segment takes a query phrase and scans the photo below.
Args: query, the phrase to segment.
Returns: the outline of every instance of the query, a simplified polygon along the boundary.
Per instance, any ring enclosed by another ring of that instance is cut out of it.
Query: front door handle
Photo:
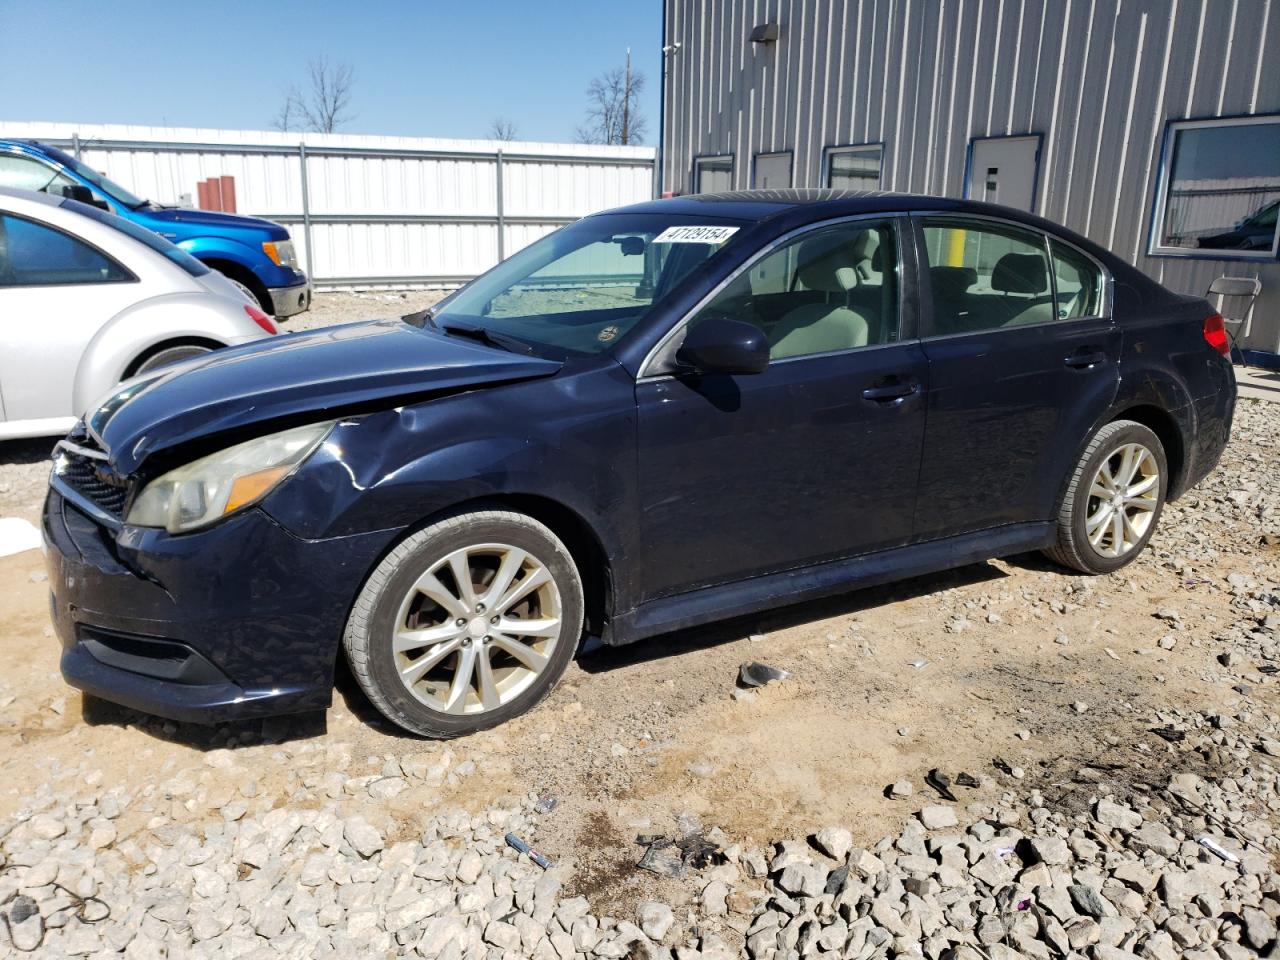
[[[879,403],[894,403],[899,402],[919,391],[919,383],[910,381],[895,381],[864,389],[861,396],[867,400]]]
[[[1087,370],[1106,362],[1107,356],[1105,352],[1100,350],[1082,350],[1074,353],[1065,358],[1064,362],[1067,367],[1075,369]]]

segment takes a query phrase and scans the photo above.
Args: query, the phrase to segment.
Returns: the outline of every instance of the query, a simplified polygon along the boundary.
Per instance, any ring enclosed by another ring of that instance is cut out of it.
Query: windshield
[[[186,252],[155,233],[129,221],[93,206],[69,199],[64,199],[60,205],[120,231],[126,234],[164,256],[195,278],[211,272],[209,267]]]
[[[720,252],[744,223],[740,222],[663,214],[609,214],[583,219],[535,242],[447,299],[431,316],[438,329],[493,334],[491,341],[514,339],[553,355],[594,354],[611,348],[671,293],[678,284]]]
[[[51,157],[72,170],[87,182],[96,187],[111,198],[129,208],[135,208],[143,205],[146,201],[133,195],[132,193],[86,165],[60,150],[46,146],[42,147]]]

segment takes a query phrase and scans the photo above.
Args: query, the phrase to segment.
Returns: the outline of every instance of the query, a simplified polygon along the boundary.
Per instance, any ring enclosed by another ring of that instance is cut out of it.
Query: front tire
[[[1062,500],[1057,521],[1057,544],[1044,552],[1051,560],[1084,573],[1105,574],[1119,569],[1135,560],[1156,530],[1167,494],[1168,464],[1163,446],[1154,431],[1135,421],[1117,420],[1102,427],[1092,438],[1074,471]]]
[[[263,298],[258,295],[251,287],[230,275],[224,274],[229,281],[241,292],[248,302],[260,308],[269,315],[274,317],[274,306],[268,301],[264,302]]]
[[[453,514],[406,538],[374,569],[352,609],[343,641],[353,674],[373,705],[390,721],[415,734],[435,738],[450,738],[492,727],[529,710],[551,692],[572,659],[582,632],[584,603],[580,576],[568,550],[549,528],[527,516],[510,511],[488,510]]]

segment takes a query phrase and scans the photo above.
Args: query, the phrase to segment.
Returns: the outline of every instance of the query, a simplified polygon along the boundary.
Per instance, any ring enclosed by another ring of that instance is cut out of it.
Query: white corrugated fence
[[[166,204],[197,195],[197,184],[208,177],[234,176],[238,212],[274,220],[289,227],[303,266],[317,285],[335,287],[406,286],[450,286],[476,275],[532,241],[588,213],[652,198],[654,148],[544,143],[34,122],[0,122],[0,138],[34,138],[77,152],[81,159],[138,195]]]

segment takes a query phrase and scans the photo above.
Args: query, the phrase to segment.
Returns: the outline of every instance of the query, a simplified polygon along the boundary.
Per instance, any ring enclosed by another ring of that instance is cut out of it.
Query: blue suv
[[[40,191],[96,205],[155,232],[230,279],[266,311],[281,319],[304,311],[310,307],[311,288],[307,275],[299,269],[293,244],[286,228],[271,221],[225,213],[163,206],[138,197],[60,149],[32,140],[0,140],[0,186]]]

